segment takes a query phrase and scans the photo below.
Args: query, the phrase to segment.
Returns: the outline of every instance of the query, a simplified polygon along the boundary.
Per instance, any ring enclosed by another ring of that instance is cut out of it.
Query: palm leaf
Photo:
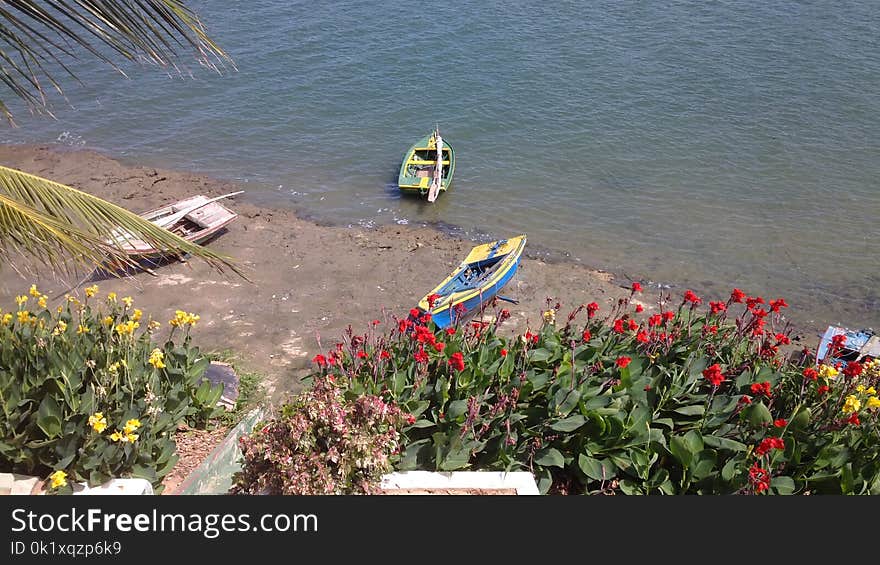
[[[177,65],[182,53],[187,52],[201,65],[218,72],[228,64],[234,69],[235,65],[230,56],[209,38],[198,16],[181,0],[126,0],[110,2],[99,0],[8,0],[0,4],[0,80],[35,113],[50,113],[44,83],[63,93],[53,69],[59,69],[75,80],[75,74],[64,60],[78,60],[77,52],[83,50],[124,75],[124,71],[111,58],[114,54],[128,61],[147,62],[174,69],[183,75],[186,66]],[[11,114],[4,102],[0,100],[0,109],[14,126]],[[110,53],[100,47],[110,47]]]
[[[96,267],[113,263],[124,266],[135,266],[135,262],[123,249],[124,238],[119,238],[118,234],[125,233],[178,256],[189,254],[204,260],[218,271],[229,269],[243,278],[247,278],[231,258],[190,242],[126,209],[92,195],[62,184],[8,167],[0,166],[0,264],[8,261],[8,251],[14,251],[36,262],[48,265],[54,269],[71,271],[70,266]]]

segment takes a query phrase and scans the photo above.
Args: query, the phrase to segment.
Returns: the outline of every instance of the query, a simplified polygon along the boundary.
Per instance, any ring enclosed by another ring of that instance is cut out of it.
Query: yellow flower
[[[116,431],[110,435],[110,439],[117,442],[122,441],[124,436],[117,430],[118,431]]]
[[[135,321],[139,321],[142,317],[143,312],[139,309],[134,309],[132,315],[131,314],[131,319]]]
[[[108,292],[107,299],[108,303],[109,302],[115,303],[116,301],[117,296],[115,292]]]
[[[2,325],[9,325],[13,318],[12,314],[8,313],[7,313],[3,315],[2,320]]]
[[[876,395],[876,391],[874,387],[872,386],[865,390],[866,394],[871,395]]]
[[[112,316],[108,315],[103,318],[102,323],[106,326],[112,326],[114,322],[114,318]]]
[[[22,324],[29,322],[30,316],[29,312],[26,310],[22,310],[17,312],[17,315],[19,323]]]
[[[94,285],[92,286],[84,288],[86,296],[90,298],[94,296],[98,291],[99,290],[98,285]]]
[[[865,386],[860,384],[856,388],[856,392],[862,393],[865,392],[866,388]]]
[[[200,316],[180,310],[176,310],[175,315],[173,319],[169,321],[169,324],[176,327],[181,327],[187,325],[193,326],[200,318]]]
[[[34,297],[39,297],[41,293],[38,290],[35,284],[32,284],[29,290],[29,294]]]
[[[88,327],[80,323],[77,330],[77,334],[83,334],[90,333],[90,331]]]
[[[850,413],[857,412],[861,406],[861,402],[858,398],[853,395],[847,396],[844,404],[841,410],[845,413]]]
[[[127,434],[131,434],[135,431],[141,426],[141,422],[137,419],[129,419],[124,426],[123,433]]]
[[[122,440],[124,442],[128,442],[133,443],[139,438],[139,434],[127,433]]]
[[[116,373],[118,370],[120,365],[119,362],[115,362],[110,365],[109,364],[108,370],[113,373]]]
[[[555,311],[551,309],[544,312],[543,313],[543,318],[546,323],[551,324],[555,323]]]
[[[55,335],[59,335],[65,332],[67,328],[67,324],[64,320],[59,320],[56,327],[53,331],[54,336]]]
[[[24,295],[20,295],[15,298],[16,303],[20,306],[24,304],[28,301],[28,297]]]
[[[117,333],[121,336],[129,335],[133,335],[135,329],[139,328],[139,323],[134,321],[128,321],[120,324],[116,326]]]
[[[148,324],[148,331],[152,332],[153,331],[160,328],[161,327],[161,323],[157,321],[153,320],[151,320]]]
[[[42,308],[46,308],[48,296],[44,295],[42,295],[38,300],[38,305]]]
[[[820,376],[826,379],[830,378],[834,378],[840,373],[837,369],[831,366],[823,364],[820,368],[819,373]]]
[[[64,471],[60,470],[53,472],[49,477],[51,481],[51,488],[57,488],[66,486],[68,484],[66,479],[67,475]]]
[[[96,432],[101,433],[106,429],[107,425],[106,419],[101,412],[97,412],[88,418],[88,422]]]
[[[165,367],[163,360],[164,356],[163,352],[160,349],[156,348],[152,350],[149,359],[149,363],[159,370]]]
[[[866,406],[866,408],[872,409],[875,408],[880,408],[880,398],[879,398],[875,396],[870,396],[867,401]]]
[[[130,308],[132,305],[133,301],[131,297],[127,296],[122,299],[123,303],[124,303],[126,308]]]

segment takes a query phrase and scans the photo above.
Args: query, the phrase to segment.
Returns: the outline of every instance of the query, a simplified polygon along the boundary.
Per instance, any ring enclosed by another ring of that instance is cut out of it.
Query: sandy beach
[[[373,319],[390,321],[392,315],[403,316],[465,256],[474,243],[457,239],[428,228],[399,226],[370,229],[325,226],[297,217],[292,210],[262,207],[251,203],[247,193],[223,201],[241,216],[220,236],[207,245],[238,260],[250,282],[232,273],[218,273],[200,260],[170,263],[155,270],[155,276],[145,272],[130,277],[97,281],[102,294],[110,290],[133,298],[136,306],[159,321],[169,320],[177,308],[202,316],[194,331],[194,343],[206,350],[234,352],[239,368],[264,374],[273,397],[297,390],[313,355],[332,347],[350,324],[355,332],[363,331]],[[186,172],[125,165],[100,153],[49,146],[0,145],[0,163],[80,189],[139,213],[193,194],[219,196],[245,187]],[[502,292],[520,303],[506,305],[512,314],[510,332],[540,326],[540,313],[549,299],[567,312],[593,300],[605,307],[628,295],[634,273],[624,276],[569,262],[544,261],[527,247],[518,273]],[[14,296],[25,292],[33,281],[51,297],[78,281],[61,279],[49,271],[23,277],[7,264],[0,267],[0,305],[8,310]],[[819,328],[799,327],[793,332],[798,346],[816,347]],[[649,314],[656,306],[657,288],[647,288],[640,298]],[[83,295],[82,285],[71,294]],[[676,297],[686,289],[672,289]]]

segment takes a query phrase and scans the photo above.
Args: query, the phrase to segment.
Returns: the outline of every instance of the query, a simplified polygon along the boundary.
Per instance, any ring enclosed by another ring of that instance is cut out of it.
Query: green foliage
[[[787,306],[782,299],[770,302],[735,291],[727,302],[710,302],[708,312],[700,312],[701,299],[689,290],[675,306],[662,293],[652,311],[633,305],[636,290],[605,315],[597,315],[598,305],[582,305],[557,326],[559,305],[543,313],[541,328],[508,338],[501,330],[510,313],[502,309],[487,321],[457,322],[451,330],[440,332],[429,318],[413,312],[384,335],[372,327],[360,336],[349,330],[335,350],[315,357],[316,372],[306,380],[332,377],[350,398],[379,394],[414,415],[414,424],[404,428],[405,446],[395,464],[398,470],[527,470],[533,472],[543,493],[704,494],[764,493],[779,494],[833,493],[862,494],[880,492],[880,466],[877,413],[880,363],[851,365],[848,373],[834,377],[829,367],[815,374],[809,354],[797,361],[784,358],[781,348],[790,343],[788,327],[779,311]],[[586,308],[587,320],[576,321]]]
[[[119,301],[112,292],[100,303],[95,296],[98,286],[88,287],[84,303],[72,297],[52,312],[46,308],[47,298],[32,285],[29,295],[18,296],[18,310],[0,316],[0,470],[43,476],[62,470],[71,481],[97,485],[115,477],[140,477],[150,480],[160,492],[162,479],[178,460],[172,435],[181,422],[198,425],[215,414],[218,390],[208,384],[200,384],[208,362],[198,348],[191,345],[189,330],[199,317],[181,311],[172,322],[172,334],[163,346],[154,345],[151,335],[161,324],[146,319],[127,297]],[[55,490],[70,492],[70,484]],[[181,333],[179,341],[173,340],[178,329]]]

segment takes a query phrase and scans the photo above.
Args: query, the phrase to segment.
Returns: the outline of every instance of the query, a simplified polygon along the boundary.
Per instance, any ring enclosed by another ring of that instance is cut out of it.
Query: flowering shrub
[[[102,300],[97,297],[98,286],[85,288],[85,301],[70,296],[54,310],[48,309],[47,298],[33,285],[28,293],[17,297],[15,312],[0,313],[0,458],[0,470],[50,476],[50,490],[70,493],[69,479],[95,485],[114,477],[129,476],[147,478],[160,492],[161,480],[177,460],[172,434],[182,420],[197,425],[213,414],[223,386],[201,382],[209,361],[190,342],[190,329],[199,317],[180,311],[173,321],[171,335],[163,346],[154,345],[151,334],[162,325],[144,316],[129,297],[119,299],[112,291]]]
[[[531,470],[544,493],[670,494],[795,493],[880,493],[880,455],[878,433],[880,362],[850,363],[846,368],[817,365],[810,351],[786,358],[791,329],[782,317],[785,299],[766,301],[735,288],[727,300],[707,302],[689,289],[677,302],[661,292],[651,312],[636,297],[643,289],[636,282],[629,296],[604,313],[596,303],[581,305],[566,317],[549,300],[540,327],[511,338],[500,330],[511,314],[496,307],[494,318],[474,320],[439,332],[428,315],[414,311],[385,334],[378,331],[379,320],[360,336],[349,329],[333,351],[316,356],[313,379],[333,378],[350,398],[377,394],[414,415],[417,420],[403,429],[405,444],[394,465],[401,470]]]
[[[318,378],[311,389],[303,392],[282,407],[276,416],[257,425],[254,432],[240,439],[243,463],[242,470],[234,474],[233,494],[288,494],[303,495],[326,494],[371,494],[376,492],[382,475],[391,469],[390,457],[400,448],[398,428],[409,420],[400,409],[376,396],[363,395],[349,402],[330,379]]]

